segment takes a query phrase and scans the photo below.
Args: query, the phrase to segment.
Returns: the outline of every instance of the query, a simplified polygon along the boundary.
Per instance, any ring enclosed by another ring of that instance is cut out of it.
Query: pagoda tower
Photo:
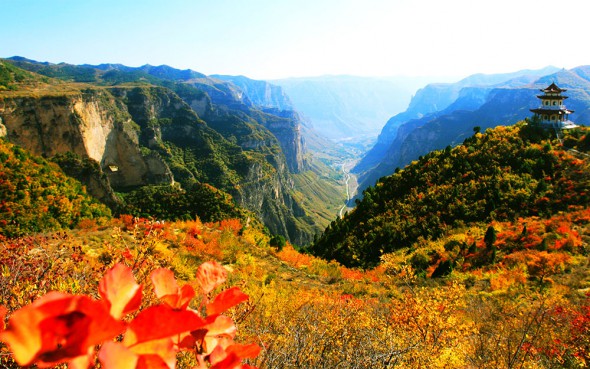
[[[544,94],[536,96],[541,100],[541,106],[535,109],[529,109],[538,117],[539,117],[542,124],[550,125],[556,128],[567,129],[576,127],[575,123],[569,120],[569,114],[573,113],[573,110],[568,110],[562,102],[569,97],[561,95],[568,90],[559,88],[554,82],[551,85],[544,89],[539,90]]]

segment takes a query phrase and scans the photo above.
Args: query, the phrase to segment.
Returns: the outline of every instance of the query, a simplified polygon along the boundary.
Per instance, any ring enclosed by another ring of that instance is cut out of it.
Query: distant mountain
[[[466,137],[470,136],[475,126],[483,128],[492,127],[501,122],[515,122],[531,115],[528,109],[536,104],[536,91],[543,83],[533,84],[538,78],[559,69],[552,67],[548,67],[540,70],[526,70],[513,73],[494,75],[473,75],[454,84],[431,84],[418,91],[406,111],[391,118],[382,130],[376,144],[354,168],[354,172],[361,174],[361,189],[374,184],[379,177],[393,173],[394,169],[405,165],[432,150],[459,143]]]
[[[276,109],[282,111],[291,111],[295,110],[293,104],[288,96],[280,86],[264,81],[251,79],[244,76],[210,75],[210,77],[230,82],[239,87],[253,104],[263,109]]]
[[[381,129],[385,121],[394,114],[403,110],[407,105],[416,89],[425,83],[426,79],[401,77],[379,78],[348,76],[325,76],[321,77],[294,78],[269,81],[282,87],[290,98],[296,110],[309,118],[314,129],[322,135],[332,139],[340,139],[365,135],[376,135]]]

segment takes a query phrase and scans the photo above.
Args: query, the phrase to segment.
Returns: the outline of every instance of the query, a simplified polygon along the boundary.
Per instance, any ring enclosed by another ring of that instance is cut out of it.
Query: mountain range
[[[218,191],[212,198],[221,199],[220,210],[228,195],[234,203],[258,216],[272,233],[282,235],[296,244],[306,244],[328,222],[336,211],[341,196],[338,184],[321,170],[330,172],[329,168],[312,165],[307,160],[300,132],[301,122],[297,113],[292,110],[280,88],[274,88],[266,95],[257,95],[255,89],[245,91],[233,83],[189,70],[179,70],[166,66],[155,67],[147,65],[136,68],[115,64],[104,64],[96,66],[42,63],[20,57],[0,60],[1,91],[0,130],[5,138],[36,154],[50,158],[66,153],[78,155],[72,160],[89,159],[100,164],[96,175],[104,180],[90,183],[88,176],[84,177],[88,190],[106,203],[116,208],[114,212],[138,210],[137,206],[127,203],[106,188],[113,189],[127,199],[135,199],[149,187],[171,201],[176,196],[194,199],[191,193]],[[304,194],[309,185],[302,185],[303,194],[297,187],[311,177],[323,184],[321,193]],[[182,215],[188,217],[205,214],[196,208]],[[69,165],[70,170],[81,166]]]
[[[309,119],[312,126],[319,134],[330,139],[339,140],[364,136],[376,136],[381,129],[384,121],[393,115],[404,110],[415,90],[427,82],[428,78],[394,77],[324,76],[319,77],[308,77],[273,80],[269,82],[282,87],[291,100],[295,109]]]
[[[566,102],[568,108],[576,111],[569,117],[580,124],[587,124],[589,120],[587,67],[580,67],[569,70],[559,70],[553,67],[549,67],[539,70],[528,70],[502,75],[474,75],[454,84],[438,84],[428,85],[417,92],[407,110],[391,118],[383,128],[375,146],[368,152],[356,166],[353,171],[359,175],[360,188],[362,189],[374,184],[382,176],[392,174],[396,168],[402,168],[406,165],[433,150],[457,145],[472,134],[475,127],[482,130],[501,124],[513,124],[533,114],[529,110],[540,103],[536,97],[541,89],[546,87],[553,82],[568,90],[566,94],[569,98]]]
[[[474,129],[483,130],[501,124],[512,124],[531,115],[529,109],[537,104],[535,94],[552,81],[568,89],[568,107],[577,111],[571,118],[584,125],[590,118],[588,66],[565,71],[553,67],[496,75],[474,75],[455,83],[427,84],[409,100],[410,90],[422,81],[335,76],[268,81],[256,81],[243,76],[206,75],[192,70],[181,70],[166,66],[129,67],[119,64],[85,65],[55,64],[14,57],[0,61],[0,135],[36,154],[52,158],[69,174],[83,181],[90,193],[116,212],[127,212],[144,216],[167,217],[164,210],[156,212],[140,198],[150,196],[164,203],[180,196],[185,203],[176,207],[175,218],[199,216],[208,219],[239,215],[259,218],[273,234],[282,235],[297,245],[307,244],[334,218],[341,206],[343,177],[337,164],[351,157],[335,143],[351,134],[357,141],[377,130],[379,120],[408,103],[406,111],[393,116],[382,129],[376,144],[352,170],[358,175],[361,190],[433,150],[458,145],[471,135]],[[198,202],[205,198],[218,204],[211,207]],[[331,131],[330,140],[322,134]]]

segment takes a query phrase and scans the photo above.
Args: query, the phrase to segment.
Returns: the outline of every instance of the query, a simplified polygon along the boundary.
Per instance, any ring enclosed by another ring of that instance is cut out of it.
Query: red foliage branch
[[[99,283],[99,293],[102,299],[97,301],[89,296],[52,292],[11,314],[7,327],[3,327],[6,308],[0,306],[0,340],[10,346],[15,361],[23,367],[35,364],[39,367],[48,367],[67,362],[70,368],[87,368],[95,362],[96,354],[95,347],[101,345],[98,358],[103,368],[132,369],[157,368],[174,369],[176,364],[176,354],[181,350],[194,353],[197,364],[196,369],[251,368],[240,361],[247,358],[255,358],[261,350],[256,344],[242,345],[234,343],[236,328],[232,319],[221,314],[249,298],[237,288],[231,288],[221,293],[210,301],[208,294],[226,280],[226,270],[216,262],[206,262],[198,268],[196,281],[202,293],[199,311],[188,308],[196,293],[191,285],[179,287],[172,272],[166,269],[158,269],[152,272],[151,278],[156,296],[161,303],[140,311],[131,319],[129,314],[135,313],[141,307],[143,286],[137,284],[131,270],[122,264],[118,264],[108,271]]]

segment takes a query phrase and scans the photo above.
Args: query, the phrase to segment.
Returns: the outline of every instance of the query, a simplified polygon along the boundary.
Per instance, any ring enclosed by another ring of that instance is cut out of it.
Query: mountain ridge
[[[67,65],[38,65],[20,61],[21,66],[26,64],[33,70],[47,68],[47,74],[60,76],[63,80],[50,80],[45,77],[34,77],[48,82],[47,89],[52,95],[46,95],[39,90],[20,92],[21,98],[14,98],[18,92],[2,96],[5,108],[0,115],[6,136],[26,146],[31,140],[24,139],[23,133],[35,138],[36,130],[33,126],[46,127],[46,139],[60,131],[49,128],[56,122],[71,122],[54,139],[59,143],[67,136],[72,143],[80,141],[78,127],[88,127],[88,132],[95,132],[91,136],[98,145],[91,156],[98,161],[114,186],[121,189],[148,184],[157,185],[172,185],[177,181],[187,188],[195,182],[210,181],[232,195],[237,203],[250,209],[261,217],[273,233],[284,235],[297,244],[309,242],[318,229],[308,223],[307,211],[300,207],[294,197],[296,191],[290,171],[297,172],[305,169],[297,116],[279,116],[251,108],[247,100],[240,99],[242,92],[225,82],[207,82],[217,90],[230,95],[210,97],[208,93],[195,87],[203,85],[202,77],[189,79],[193,84],[162,80],[134,68],[130,73],[113,68],[104,73],[92,68]],[[44,144],[37,137],[36,152],[50,156],[65,151],[73,151],[85,157],[86,148],[74,149],[67,145],[62,147]],[[180,151],[187,152],[188,146],[177,143],[198,138],[205,145],[187,158],[179,156]],[[204,155],[209,157],[201,167],[195,167],[191,162]],[[14,114],[26,100],[30,106],[24,113]],[[116,150],[106,150],[104,145],[119,146]],[[93,78],[94,84],[78,81],[87,80],[89,76]],[[68,90],[67,94],[56,90],[55,86]],[[182,136],[169,134],[179,129]],[[217,155],[222,146],[227,154]],[[168,140],[176,136],[177,145]],[[107,151],[116,157],[103,156]],[[131,166],[125,164],[125,160],[135,163]],[[235,129],[227,130],[228,124],[233,125]],[[283,152],[282,147],[295,147]],[[235,168],[227,171],[227,163]],[[289,162],[284,155],[289,155],[293,160]],[[7,101],[11,107],[9,112],[6,108]],[[24,121],[36,123],[32,126]],[[52,113],[59,110],[59,116]],[[94,120],[96,124],[86,124]]]
[[[384,128],[374,148],[368,152],[353,170],[360,175],[361,189],[371,185],[381,176],[391,174],[396,167],[401,167],[434,149],[439,149],[461,142],[463,138],[470,135],[473,128],[479,126],[483,129],[494,126],[493,120],[513,123],[532,115],[528,110],[536,104],[536,94],[533,90],[545,87],[541,74],[557,70],[553,67],[547,67],[540,70],[524,70],[522,76],[518,72],[500,75],[494,78],[488,77],[496,84],[482,87],[470,85],[474,80],[482,82],[480,77],[473,78],[468,77],[456,83],[444,87],[456,91],[451,94],[444,94],[449,98],[444,109],[439,109],[435,104],[420,102],[416,98],[407,111],[391,118]],[[442,120],[461,122],[461,127],[443,124]],[[467,103],[466,95],[468,91],[474,93],[474,99]],[[559,70],[545,78],[554,78],[564,71]],[[404,145],[414,153],[402,153]],[[429,88],[433,88],[428,86],[415,96],[419,97]],[[454,137],[447,139],[436,139],[441,136]],[[514,89],[525,89],[520,93],[515,93]],[[398,130],[402,133],[402,137],[396,137]],[[471,114],[465,114],[462,110],[471,111]],[[510,99],[516,99],[519,103],[511,102]],[[411,141],[403,142],[410,136]],[[428,134],[429,127],[433,130]],[[406,128],[400,128],[406,123]]]

